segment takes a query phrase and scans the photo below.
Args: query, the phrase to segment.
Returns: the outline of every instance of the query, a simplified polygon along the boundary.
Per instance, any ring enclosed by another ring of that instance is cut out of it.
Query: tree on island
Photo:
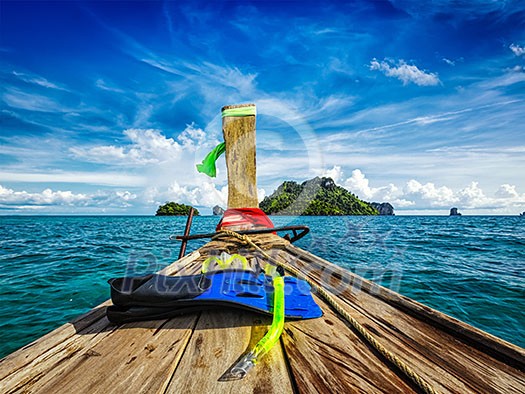
[[[188,216],[189,212],[192,207],[188,205],[172,202],[168,202],[158,208],[155,216]],[[199,215],[198,210],[194,208],[194,215]]]
[[[379,212],[369,203],[361,200],[355,195],[342,187],[336,185],[332,179],[327,177],[317,177],[301,184],[293,181],[287,181],[280,185],[274,193],[266,198],[261,202],[260,207],[266,214],[289,215],[318,216],[345,215],[378,215]]]

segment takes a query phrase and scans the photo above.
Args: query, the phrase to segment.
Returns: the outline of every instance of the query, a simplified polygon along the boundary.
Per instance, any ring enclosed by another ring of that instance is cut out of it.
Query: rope
[[[334,297],[326,290],[318,285],[309,276],[304,279],[324,298],[326,302],[336,310],[354,329],[358,331],[367,342],[401,371],[413,382],[427,394],[437,394],[436,390],[408,365],[393,353],[387,349],[363,326],[344,309]],[[222,229],[217,236],[224,234],[238,239],[253,247],[267,259],[273,263],[283,268],[296,277],[300,276],[301,272],[296,268],[283,263],[272,257],[256,244],[246,235],[242,235],[230,230]]]

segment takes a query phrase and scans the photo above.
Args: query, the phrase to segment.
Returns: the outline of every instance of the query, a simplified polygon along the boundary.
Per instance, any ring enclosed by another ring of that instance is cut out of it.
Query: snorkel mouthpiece
[[[229,377],[233,380],[239,380],[244,378],[247,374],[256,364],[256,360],[255,356],[252,351],[249,352],[239,360],[237,364],[233,367],[229,373]]]
[[[279,340],[284,327],[285,313],[284,279],[281,275],[282,270],[277,270],[274,274],[273,278],[274,296],[274,307],[272,324],[265,335],[256,345],[251,351],[241,358],[233,368],[228,372],[228,379],[243,379],[249,371],[253,368],[262,357],[272,349]]]

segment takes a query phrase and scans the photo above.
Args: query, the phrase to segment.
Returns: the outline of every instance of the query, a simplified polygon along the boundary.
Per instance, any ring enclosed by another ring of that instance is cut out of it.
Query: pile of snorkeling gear
[[[285,319],[310,319],[322,316],[322,312],[310,293],[311,286],[304,280],[289,276],[285,276],[283,268],[266,264],[264,272],[258,263],[252,264],[254,268],[250,269],[246,258],[238,254],[229,255],[223,252],[220,256],[209,256],[203,263],[202,270],[199,275],[179,276],[168,276],[155,274],[137,277],[126,277],[110,279],[112,306],[107,307],[107,316],[110,321],[116,324],[147,320],[165,319],[188,313],[221,307],[239,309],[273,316],[272,325],[266,334],[253,349],[244,356],[227,374],[227,379],[241,379],[278,341],[282,332]]]

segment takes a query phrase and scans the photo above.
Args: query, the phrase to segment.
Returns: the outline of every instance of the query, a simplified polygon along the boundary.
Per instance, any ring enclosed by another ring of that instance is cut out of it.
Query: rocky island
[[[454,207],[450,209],[450,215],[448,216],[462,216],[462,214],[458,212],[458,208]]]
[[[224,208],[220,207],[219,205],[215,205],[213,208],[212,213],[213,211],[213,215],[218,216],[219,216],[223,215],[225,211]]]
[[[334,181],[328,177],[317,177],[300,184],[294,181],[286,181],[279,186],[270,196],[265,197],[260,204],[260,208],[267,214],[272,215],[291,215],[314,216],[347,215],[378,215],[379,211],[369,203],[361,200],[355,195],[344,188],[336,185]]]
[[[168,202],[163,205],[159,206],[156,212],[156,216],[188,216],[189,212],[192,207],[188,205],[172,202]],[[199,215],[198,210],[194,208],[194,215]]]
[[[376,209],[379,213],[379,215],[386,216],[394,216],[394,208],[391,204],[387,202],[380,203],[374,202],[373,201],[370,205]]]

